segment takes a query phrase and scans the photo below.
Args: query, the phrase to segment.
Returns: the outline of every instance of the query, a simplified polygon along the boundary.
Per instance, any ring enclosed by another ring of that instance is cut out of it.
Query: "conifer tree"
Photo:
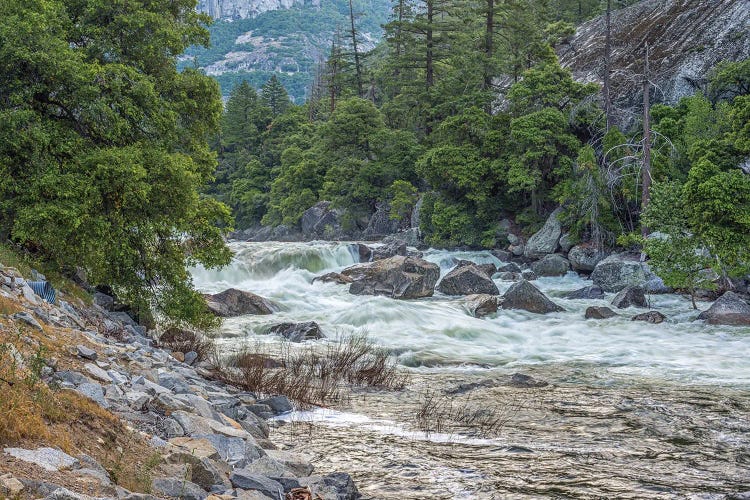
[[[277,116],[285,112],[290,104],[288,93],[283,85],[274,74],[263,86],[261,90],[261,99],[266,106],[271,110],[273,116]]]

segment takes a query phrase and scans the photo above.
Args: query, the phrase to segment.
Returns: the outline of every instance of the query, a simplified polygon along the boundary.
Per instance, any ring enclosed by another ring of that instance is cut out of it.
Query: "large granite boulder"
[[[705,320],[706,324],[719,325],[726,325],[741,326],[750,325],[750,305],[746,302],[738,295],[731,291],[727,291],[718,299],[712,304],[708,310],[702,312],[697,319]]]
[[[645,294],[644,288],[640,286],[629,286],[621,290],[613,299],[611,304],[618,308],[639,307],[647,308],[648,304]]]
[[[316,204],[305,211],[302,216],[300,222],[301,229],[304,235],[309,236],[329,236],[340,231],[340,223],[341,211],[331,208],[331,202],[325,201],[321,201]]]
[[[657,311],[649,311],[647,312],[636,315],[631,318],[632,321],[642,321],[654,324],[658,324],[664,322],[667,318],[661,312]]]
[[[570,268],[570,265],[567,259],[558,254],[550,254],[545,256],[541,259],[531,264],[531,270],[538,276],[544,277],[563,276],[567,273]]]
[[[383,295],[398,299],[412,299],[433,296],[434,288],[440,274],[440,267],[422,259],[403,256],[395,256],[390,258],[369,263],[356,265],[344,270],[342,274],[354,280],[349,290],[354,295]]]
[[[497,271],[497,267],[492,263],[485,263],[481,264],[470,261],[464,260],[458,260],[455,267],[473,266],[480,270],[489,277],[492,277]]]
[[[272,326],[268,333],[281,336],[292,342],[301,342],[307,340],[313,340],[325,338],[325,337],[319,325],[313,321],[307,321],[309,322],[297,323],[283,323]]]
[[[499,291],[492,279],[487,275],[487,271],[471,264],[456,267],[445,276],[440,282],[438,286],[438,290],[447,295],[468,295],[481,294],[498,295]]]
[[[528,258],[537,259],[545,255],[554,253],[557,249],[559,245],[559,241],[562,234],[562,228],[558,217],[561,212],[561,208],[558,208],[549,216],[543,227],[526,242],[523,254]]]
[[[510,287],[503,296],[500,303],[500,307],[504,309],[520,309],[535,313],[546,314],[546,313],[563,311],[564,309],[553,302],[532,284],[525,280],[521,280]]]
[[[204,295],[208,307],[211,312],[218,316],[225,317],[231,317],[249,314],[264,315],[271,314],[279,308],[272,302],[264,298],[250,292],[230,288],[220,293],[212,295]]]
[[[593,271],[597,264],[606,257],[606,253],[588,244],[574,245],[568,252],[568,259],[573,270],[578,271],[589,272]]]
[[[605,319],[612,318],[618,315],[608,307],[600,306],[591,306],[586,309],[585,314],[585,319]]]
[[[601,288],[606,292],[618,292],[629,286],[642,286],[647,280],[646,271],[638,256],[631,254],[616,254],[608,257],[597,263],[591,275],[592,282]]]
[[[372,255],[371,260],[383,260],[398,255],[403,256],[407,256],[407,246],[405,242],[400,240],[392,240],[380,246],[372,248]]]

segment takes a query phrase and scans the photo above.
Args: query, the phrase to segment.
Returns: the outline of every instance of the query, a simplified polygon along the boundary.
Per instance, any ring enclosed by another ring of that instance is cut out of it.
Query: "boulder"
[[[353,243],[349,245],[350,254],[356,255],[359,263],[366,262],[370,262],[372,259],[372,249],[366,245],[359,243]]]
[[[473,266],[480,270],[489,277],[492,277],[497,271],[497,267],[492,263],[488,263],[480,264],[465,260],[458,260],[455,267]]]
[[[267,477],[254,473],[244,469],[240,469],[233,471],[229,479],[234,487],[249,490],[255,490],[266,495],[271,498],[283,498],[284,493],[284,489],[280,483]]]
[[[546,313],[563,311],[564,309],[551,301],[540,291],[536,287],[525,280],[521,280],[510,287],[502,297],[500,305],[503,309],[520,309],[535,313],[546,314]]]
[[[718,299],[712,304],[708,310],[702,312],[697,319],[705,320],[706,324],[719,325],[741,326],[750,325],[750,306],[738,295],[731,291],[727,291]]]
[[[324,275],[320,276],[314,278],[312,282],[334,283],[339,284],[351,284],[353,281],[353,279],[349,277],[339,273],[331,272]]]
[[[371,241],[371,240],[395,233],[400,229],[400,220],[395,220],[390,218],[390,204],[384,202],[378,204],[375,213],[371,216],[367,226],[363,233],[363,237],[367,240]]]
[[[225,317],[234,317],[248,314],[263,315],[272,314],[278,307],[270,301],[253,293],[230,288],[220,293],[212,295],[204,295],[209,309],[213,313],[218,316]]]
[[[313,321],[298,323],[283,323],[273,326],[268,333],[281,336],[292,342],[301,342],[305,340],[312,340],[325,338],[325,336],[322,332],[319,325]]]
[[[98,355],[96,351],[87,347],[83,345],[76,345],[76,352],[79,357],[93,361],[97,359]]]
[[[645,291],[643,287],[639,286],[628,286],[619,292],[613,299],[611,303],[617,308],[640,307],[648,307],[648,303],[645,296]]]
[[[178,498],[182,500],[204,500],[209,495],[201,487],[196,484],[185,479],[161,477],[153,480],[151,488],[154,494],[167,498]]]
[[[325,201],[321,201],[316,204],[305,211],[302,216],[300,222],[300,226],[304,235],[313,237],[318,236],[327,236],[340,230],[340,220],[341,212],[331,208],[331,202]]]
[[[526,242],[523,254],[528,258],[540,258],[545,255],[554,253],[557,250],[562,233],[561,224],[558,217],[561,212],[561,208],[557,208],[550,215],[542,228],[536,233]]]
[[[324,476],[314,476],[299,478],[300,485],[309,487],[312,493],[314,499],[316,495],[327,500],[358,500],[362,498],[357,488],[349,474],[345,473],[334,473]]]
[[[472,264],[457,267],[448,273],[440,282],[438,286],[439,291],[447,295],[465,295],[484,294],[495,295],[499,294],[499,290],[490,277],[488,277],[485,271]]]
[[[403,256],[407,256],[407,247],[405,242],[398,240],[391,241],[381,246],[373,248],[372,253],[372,261],[386,259],[398,255]]]
[[[561,297],[568,299],[601,299],[605,296],[604,292],[600,287],[596,286],[589,286],[569,292],[564,293]]]
[[[538,278],[537,274],[533,271],[529,269],[528,269],[521,271],[521,278],[526,280],[528,281],[532,281],[538,279]]]
[[[560,248],[563,253],[568,253],[574,245],[573,241],[569,233],[564,233],[560,238],[559,242]]]
[[[497,312],[498,308],[498,297],[494,295],[485,294],[467,295],[465,305],[472,316],[479,318],[486,316],[493,313]]]
[[[567,259],[558,254],[551,254],[544,256],[541,260],[531,263],[531,269],[537,276],[564,276],[570,268],[570,265]]]
[[[568,259],[573,270],[578,271],[589,272],[593,271],[598,263],[606,257],[606,254],[600,250],[589,244],[580,244],[572,247],[568,252]]]
[[[600,306],[593,306],[587,308],[585,312],[585,319],[607,319],[618,315],[608,307]]]
[[[114,299],[112,296],[96,291],[93,296],[93,302],[107,311],[114,311]]]
[[[349,292],[356,295],[383,295],[398,299],[410,299],[433,296],[434,288],[440,274],[440,269],[437,265],[418,258],[395,256],[390,258],[365,264],[356,265],[344,270],[342,274],[355,280],[350,287]]]
[[[517,281],[522,279],[522,273],[518,272],[498,272],[494,277],[500,280],[505,281]]]
[[[490,253],[500,261],[503,262],[508,262],[511,258],[511,253],[507,251],[499,249],[495,249],[490,251]]]
[[[511,262],[509,262],[497,268],[497,272],[504,272],[521,273],[521,269],[518,265],[518,264]]]
[[[659,324],[666,320],[666,316],[658,311],[648,311],[650,312],[643,313],[636,315],[631,318],[632,321],[643,321],[654,324]]]
[[[601,288],[606,292],[618,292],[629,286],[642,286],[646,281],[646,272],[637,255],[627,254],[616,254],[608,257],[597,263],[591,275],[592,282]]]
[[[410,247],[419,247],[422,243],[421,233],[418,227],[413,227],[403,231],[390,235],[386,237],[381,240],[385,243],[389,243],[393,241],[399,241],[404,243]]]

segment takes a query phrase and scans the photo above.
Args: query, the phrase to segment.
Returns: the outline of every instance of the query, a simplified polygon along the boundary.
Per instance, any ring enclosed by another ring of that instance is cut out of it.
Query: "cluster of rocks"
[[[43,324],[68,328],[81,343],[70,347],[72,368],[60,369],[55,359],[46,360],[42,373],[43,381],[58,388],[76,391],[120,418],[149,441],[161,458],[160,475],[152,479],[150,495],[132,493],[115,485],[113,477],[90,456],[70,456],[57,449],[43,447],[35,449],[7,448],[2,452],[20,461],[31,463],[48,471],[65,471],[97,481],[107,498],[146,500],[150,498],[182,498],[192,500],[270,499],[283,500],[294,488],[308,488],[313,497],[343,500],[361,498],[355,485],[346,473],[317,475],[307,457],[277,448],[269,439],[269,419],[294,409],[286,396],[261,397],[215,380],[215,366],[207,360],[198,360],[196,353],[175,353],[156,347],[150,333],[126,315],[95,305],[86,308],[75,307],[61,300],[58,305],[46,303],[25,288],[29,287],[16,269],[0,268],[0,294],[15,301],[23,312],[13,315],[14,319],[43,330]],[[14,498],[22,494],[50,499],[86,499],[91,498],[41,478],[30,479],[5,475],[0,478],[1,494]],[[315,325],[298,328],[293,325],[279,325],[278,334],[304,338],[320,334]],[[257,307],[257,301],[235,300],[236,304]],[[113,301],[99,296],[97,301],[111,307]]]

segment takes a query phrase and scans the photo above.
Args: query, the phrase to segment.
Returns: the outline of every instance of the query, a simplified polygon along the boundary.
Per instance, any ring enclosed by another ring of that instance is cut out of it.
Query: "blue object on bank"
[[[26,283],[29,285],[36,295],[38,295],[51,304],[55,302],[56,296],[56,291],[49,282],[45,281],[30,281]]]

